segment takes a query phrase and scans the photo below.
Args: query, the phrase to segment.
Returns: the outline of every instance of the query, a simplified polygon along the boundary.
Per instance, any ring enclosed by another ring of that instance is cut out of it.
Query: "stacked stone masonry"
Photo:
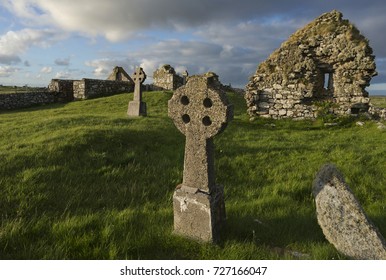
[[[124,81],[132,83],[134,83],[132,79],[122,67],[118,66],[115,66],[111,74],[108,76],[107,80],[116,81]]]
[[[73,101],[74,99],[73,92],[73,86],[74,80],[68,80],[56,79],[52,79],[49,85],[48,86],[48,90],[51,92],[57,92],[63,94],[64,97],[65,95],[65,100],[62,101]]]
[[[167,64],[165,64],[154,72],[153,75],[153,89],[156,90],[175,90],[183,85],[184,81],[183,77],[177,75],[174,69],[174,68]]]
[[[113,95],[119,93],[128,92],[132,92],[134,89],[134,85],[132,82],[124,81],[99,80],[94,79],[83,79],[79,81],[74,81],[73,86],[73,95],[75,100],[94,98],[104,96],[108,96]]]
[[[386,120],[386,108],[381,108],[375,107],[370,105],[369,112],[372,116],[376,119]]]
[[[31,107],[31,106],[47,104],[62,102],[68,97],[63,93],[57,92],[42,91],[43,92],[14,93],[10,94],[0,94],[0,110],[11,110],[15,109]]]
[[[41,92],[15,93],[9,94],[0,94],[0,110],[7,110],[30,107],[32,106],[46,104],[61,102],[68,102],[72,101],[106,96],[110,96],[115,94],[134,91],[134,83],[130,76],[125,71],[122,67],[116,66],[113,71],[109,76],[107,80],[88,79],[76,80],[72,80],[52,79],[46,90],[43,89]]]
[[[284,118],[300,119],[317,117],[317,102],[330,102],[337,105],[332,106],[333,113],[340,115],[355,114],[368,111],[369,105],[369,97],[365,89],[369,84],[372,77],[376,75],[374,57],[367,40],[348,20],[342,19],[342,14],[336,10],[321,16],[295,33],[274,52],[270,56],[267,60],[260,64],[246,87],[245,97],[250,115],[277,119]]]

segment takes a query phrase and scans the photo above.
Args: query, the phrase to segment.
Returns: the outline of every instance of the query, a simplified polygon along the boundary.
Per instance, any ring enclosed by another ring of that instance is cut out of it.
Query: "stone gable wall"
[[[352,24],[347,20],[342,19],[342,14],[336,10],[321,16],[295,33],[274,52],[270,56],[267,60],[260,64],[246,87],[246,100],[248,108],[248,113],[252,116],[258,116],[277,119],[282,118],[292,118],[296,119],[313,118],[317,117],[317,108],[315,102],[329,101],[336,104],[333,109],[337,115],[344,115],[369,110],[369,97],[365,89],[369,84],[372,77],[376,75],[374,57],[368,42]]]
[[[124,81],[134,83],[132,79],[123,68],[123,67],[116,66],[113,70],[112,73],[108,76],[107,80],[118,81]]]

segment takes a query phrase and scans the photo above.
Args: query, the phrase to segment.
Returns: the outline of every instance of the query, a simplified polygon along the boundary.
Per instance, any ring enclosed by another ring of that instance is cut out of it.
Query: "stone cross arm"
[[[136,84],[138,84],[136,83],[141,84],[145,81],[146,77],[147,77],[145,73],[141,67],[137,67],[136,70],[133,75],[133,80]]]

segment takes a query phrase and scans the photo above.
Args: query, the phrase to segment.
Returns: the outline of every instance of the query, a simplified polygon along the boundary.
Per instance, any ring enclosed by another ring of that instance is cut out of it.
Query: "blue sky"
[[[386,52],[384,31],[386,27],[386,5],[384,0],[328,0],[322,1],[294,0],[290,1],[278,0],[263,1],[255,0],[103,0],[0,0],[0,85],[19,85],[46,86],[52,78],[76,79],[87,78],[96,78],[105,79],[115,66],[123,66],[130,75],[135,66],[142,66],[147,74],[150,82],[153,71],[163,64],[171,64],[179,73],[187,69],[191,75],[211,71],[216,72],[223,83],[243,88],[260,63],[294,32],[323,13],[336,9],[340,11],[368,38],[376,56],[378,76],[373,78],[369,92],[373,94],[386,93]]]

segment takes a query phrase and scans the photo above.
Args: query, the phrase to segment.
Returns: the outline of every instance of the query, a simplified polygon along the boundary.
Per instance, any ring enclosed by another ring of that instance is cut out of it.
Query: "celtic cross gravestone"
[[[212,77],[195,75],[189,78],[186,85],[177,89],[168,103],[168,113],[176,126],[186,137],[184,164],[183,181],[177,188],[173,196],[174,218],[174,230],[178,234],[205,241],[216,241],[219,236],[219,232],[225,219],[225,211],[223,187],[215,184],[214,159],[214,150],[213,137],[223,131],[233,116],[233,107],[228,103],[225,93],[221,89],[219,82]]]
[[[127,115],[130,116],[147,116],[146,103],[142,101],[142,90],[141,86],[143,82],[144,82],[146,78],[146,74],[145,73],[141,67],[137,67],[135,72],[133,75],[133,80],[135,84],[134,91],[134,96],[133,101],[130,101],[128,107]]]

